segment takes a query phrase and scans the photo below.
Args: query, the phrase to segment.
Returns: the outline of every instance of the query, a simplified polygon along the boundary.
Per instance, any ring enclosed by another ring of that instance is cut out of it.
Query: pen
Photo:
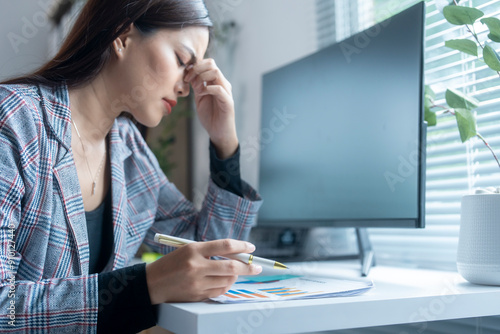
[[[276,261],[263,258],[255,256],[251,254],[245,253],[240,253],[236,254],[225,255],[224,257],[240,261],[246,264],[256,264],[265,267],[277,269],[288,269],[288,267],[281,263]],[[190,243],[194,243],[196,241],[175,237],[158,233],[156,233],[154,239],[155,242],[170,246],[177,247],[181,247]]]

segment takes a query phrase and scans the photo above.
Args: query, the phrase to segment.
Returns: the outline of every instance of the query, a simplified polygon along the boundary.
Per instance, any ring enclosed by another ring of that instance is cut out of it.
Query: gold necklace
[[[94,195],[95,191],[96,184],[96,180],[100,173],[106,156],[106,148],[103,157],[100,163],[96,174],[95,177],[92,174],[89,162],[87,158],[87,155],[86,150],[81,137],[77,126],[73,119],[71,119],[73,125],[76,131],[76,133],[80,141],[86,163],[88,170],[89,173],[92,180],[92,190],[91,195]]]

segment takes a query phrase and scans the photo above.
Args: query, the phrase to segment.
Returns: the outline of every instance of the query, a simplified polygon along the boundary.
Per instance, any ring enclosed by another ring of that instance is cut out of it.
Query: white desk
[[[161,304],[159,310],[159,326],[178,334],[197,333],[201,334],[268,333],[299,333],[389,325],[485,316],[500,315],[500,287],[480,286],[468,283],[458,273],[386,267],[374,267],[369,276],[376,285],[371,291],[359,296],[308,300],[226,305],[210,302]],[[334,277],[355,278],[359,277],[359,264],[342,264],[337,262],[293,264],[294,271],[301,273],[312,272]]]

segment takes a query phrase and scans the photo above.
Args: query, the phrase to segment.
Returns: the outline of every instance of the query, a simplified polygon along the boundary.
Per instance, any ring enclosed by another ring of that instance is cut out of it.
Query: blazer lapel
[[[45,111],[45,119],[55,137],[61,143],[53,170],[61,195],[61,206],[68,224],[69,232],[76,242],[79,267],[82,274],[88,273],[89,263],[89,246],[84,207],[76,169],[71,151],[71,115],[68,89],[65,84],[53,89],[40,88],[41,102]],[[124,168],[124,162],[132,153],[120,135],[118,123],[116,119],[109,134],[109,140],[111,168],[112,213],[114,236],[113,254],[105,270],[109,270],[124,267],[128,260],[126,250],[126,213],[127,203],[126,184]]]
[[[110,157],[111,161],[112,195],[112,211],[114,236],[113,257],[104,270],[111,270],[124,267],[127,263],[128,259],[126,253],[126,220],[127,197],[126,184],[124,168],[124,162],[126,158],[130,156],[132,152],[126,145],[119,132],[119,128],[116,120],[109,134]]]
[[[81,192],[76,170],[71,152],[67,151],[54,167],[53,172],[58,184],[61,197],[61,204],[55,202],[54,205],[62,205],[70,234],[76,242],[76,248],[80,270],[80,274],[84,274],[88,273],[89,267],[89,249],[88,238],[85,214]],[[65,150],[62,148],[61,153]]]
[[[64,211],[64,216],[68,224],[69,233],[76,244],[76,249],[78,266],[81,274],[88,273],[89,261],[89,250],[87,230],[84,207],[76,169],[71,150],[71,112],[69,106],[69,94],[66,85],[62,85],[54,88],[48,88],[44,86],[39,86],[39,93],[41,97],[42,108],[45,121],[55,138],[59,143],[58,150],[53,158],[55,162],[53,168],[54,177],[57,183],[60,194],[60,201],[54,201],[53,213]],[[52,219],[58,219],[60,215],[55,215]]]

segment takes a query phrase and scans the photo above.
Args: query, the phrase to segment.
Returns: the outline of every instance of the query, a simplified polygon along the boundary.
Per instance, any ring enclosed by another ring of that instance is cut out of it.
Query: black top
[[[89,273],[91,274],[100,272],[103,270],[111,256],[113,245],[113,230],[112,215],[111,192],[109,190],[101,205],[97,209],[85,213],[87,225],[88,237],[90,253]]]
[[[97,328],[97,333],[136,333],[156,325],[157,319],[156,307],[151,304],[147,285],[145,263],[138,264],[109,272],[100,273],[110,259],[113,246],[113,233],[111,191],[108,191],[105,200],[96,210],[86,213],[90,256],[89,273],[98,273],[98,294],[99,304]],[[239,160],[240,152],[239,148],[233,156],[225,160],[220,160],[217,156],[214,146],[210,142],[210,169],[211,179],[221,188],[242,197],[242,189]]]

